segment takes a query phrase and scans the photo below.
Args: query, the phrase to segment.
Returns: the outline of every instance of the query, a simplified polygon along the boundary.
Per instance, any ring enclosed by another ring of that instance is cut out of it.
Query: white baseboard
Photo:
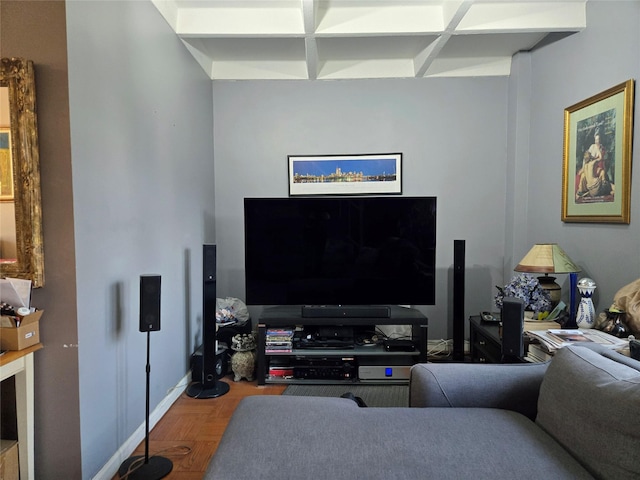
[[[131,454],[145,438],[145,422],[143,422],[136,430],[121,446],[97,474],[93,478],[93,480],[111,480],[117,473],[120,466]],[[153,428],[185,390],[191,379],[191,371],[179,381],[177,385],[169,390],[167,395],[149,415],[149,431]]]

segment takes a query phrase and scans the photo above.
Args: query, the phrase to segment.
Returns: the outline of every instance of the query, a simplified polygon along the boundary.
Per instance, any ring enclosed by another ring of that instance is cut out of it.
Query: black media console
[[[258,321],[257,370],[256,376],[258,385],[269,383],[331,383],[408,383],[408,371],[411,365],[427,361],[427,340],[428,318],[416,309],[392,305],[390,306],[328,307],[275,306],[265,308]],[[375,325],[411,325],[411,340],[403,342],[371,343],[369,334],[375,331]],[[290,335],[290,347],[286,346],[287,335]],[[283,347],[275,346],[279,340]]]

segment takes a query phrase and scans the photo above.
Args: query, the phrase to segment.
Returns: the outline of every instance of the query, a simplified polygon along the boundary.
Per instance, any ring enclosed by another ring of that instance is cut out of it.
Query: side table
[[[15,378],[17,427],[18,427],[18,444],[20,475],[21,480],[35,479],[34,470],[34,366],[33,353],[42,348],[42,344],[37,344],[19,351],[8,351],[0,356],[0,382],[13,376]]]
[[[469,316],[470,332],[470,349],[471,361],[475,363],[500,363],[502,356],[502,346],[498,324],[483,322],[480,316]]]
[[[471,361],[479,363],[502,363],[502,343],[499,324],[495,323],[483,322],[480,316],[469,316],[470,334],[470,347]],[[556,328],[561,328],[559,324],[553,321],[524,321],[524,331],[546,330]],[[518,360],[523,361],[536,362],[545,361],[545,358],[528,354],[531,341],[530,336],[525,334],[523,337],[525,356]]]

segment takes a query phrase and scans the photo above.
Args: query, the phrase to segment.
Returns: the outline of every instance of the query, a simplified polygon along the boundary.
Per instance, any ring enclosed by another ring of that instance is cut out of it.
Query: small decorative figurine
[[[235,353],[231,356],[231,367],[234,374],[234,381],[239,381],[244,378],[251,382],[254,378],[256,355],[256,341],[255,334],[238,334],[232,337],[231,348]]]
[[[582,297],[579,304],[576,319],[578,327],[582,329],[588,329],[593,328],[596,320],[594,305],[593,306],[592,297],[593,293],[596,288],[595,282],[589,278],[583,278],[578,281],[578,289]]]

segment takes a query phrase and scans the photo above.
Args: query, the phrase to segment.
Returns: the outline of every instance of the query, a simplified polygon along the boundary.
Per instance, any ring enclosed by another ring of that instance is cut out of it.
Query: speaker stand
[[[149,413],[150,408],[149,404],[150,376],[150,331],[147,331],[147,352],[146,375],[146,404],[145,427],[145,456],[140,456],[130,457],[122,463],[118,471],[120,478],[131,480],[158,480],[163,478],[171,472],[174,464],[169,459],[159,456],[153,456],[149,458]]]
[[[187,395],[193,398],[202,399],[217,398],[229,392],[230,386],[225,382],[215,381],[209,386],[207,386],[201,382],[191,383],[186,390]]]

